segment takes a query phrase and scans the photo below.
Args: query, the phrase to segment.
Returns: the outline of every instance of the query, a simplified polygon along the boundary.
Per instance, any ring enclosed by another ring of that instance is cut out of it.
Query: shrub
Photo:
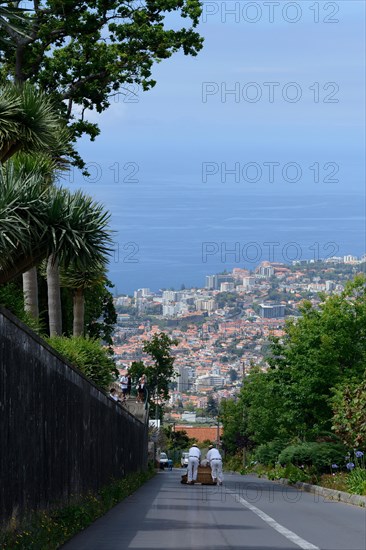
[[[297,467],[292,464],[287,464],[285,468],[284,475],[285,478],[288,479],[289,483],[292,484],[298,482],[307,482],[310,480],[311,476],[306,472],[302,469]]]
[[[255,452],[255,459],[262,464],[267,465],[274,465],[278,460],[279,453],[286,447],[287,443],[280,439],[276,439],[268,443],[263,444],[258,447]]]
[[[267,476],[269,480],[278,480],[284,478],[285,478],[285,468],[281,466],[278,464],[276,464],[273,469],[270,470],[266,472],[266,476]]]
[[[59,353],[63,356],[75,366],[97,385],[106,390],[116,378],[118,372],[113,361],[110,356],[109,351],[100,344],[97,340],[80,337],[69,338],[56,336],[48,339],[48,343]]]
[[[344,462],[345,448],[342,444],[329,442],[304,442],[304,443],[288,446],[280,453],[278,459],[281,464],[292,464],[296,466],[314,466],[318,472],[325,472],[330,470],[332,464],[339,464]]]
[[[27,313],[24,309],[24,298],[22,289],[18,285],[14,283],[9,283],[0,286],[0,305],[6,308],[34,331],[39,333],[41,328],[39,321],[37,319],[33,318],[31,314]]]
[[[225,457],[225,470],[239,472],[243,469],[243,456],[242,452],[240,452],[233,456],[229,456]]]
[[[346,481],[347,488],[350,493],[361,495],[366,495],[366,470],[362,468],[356,468],[350,472],[347,476]]]

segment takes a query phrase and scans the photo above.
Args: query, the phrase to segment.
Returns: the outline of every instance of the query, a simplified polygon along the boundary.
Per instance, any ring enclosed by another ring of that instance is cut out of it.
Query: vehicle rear
[[[181,458],[181,467],[186,467],[188,466],[189,456],[189,452],[183,452]]]

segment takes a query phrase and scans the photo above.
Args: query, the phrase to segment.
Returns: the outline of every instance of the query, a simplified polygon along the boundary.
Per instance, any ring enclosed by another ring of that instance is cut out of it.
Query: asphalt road
[[[226,475],[222,486],[181,485],[180,478],[183,470],[173,469],[173,471],[160,471],[154,478],[64,546],[63,550],[118,550],[123,549],[146,550],[154,549],[167,550],[213,549],[218,550],[230,549],[261,550],[296,550],[300,548],[308,550],[366,550],[366,509],[350,505],[325,500],[317,495],[302,492],[292,488],[250,476]]]

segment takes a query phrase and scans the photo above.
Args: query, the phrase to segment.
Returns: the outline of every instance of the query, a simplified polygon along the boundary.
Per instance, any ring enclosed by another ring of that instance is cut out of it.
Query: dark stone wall
[[[13,515],[21,517],[29,511],[69,502],[75,496],[99,489],[113,478],[122,478],[126,473],[143,470],[147,467],[147,427],[91,383],[78,371],[65,361],[42,340],[10,313],[0,307],[0,502],[1,520],[4,524]]]

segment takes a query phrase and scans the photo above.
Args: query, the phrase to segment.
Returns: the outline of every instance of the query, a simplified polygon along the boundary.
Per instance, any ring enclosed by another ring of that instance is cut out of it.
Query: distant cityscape
[[[342,257],[334,257],[323,260],[308,260],[294,261],[291,265],[273,262],[261,262],[253,271],[236,267],[230,272],[206,275],[204,287],[175,290],[169,289],[151,292],[149,288],[136,289],[133,296],[115,296],[114,301],[117,312],[117,324],[114,335],[114,353],[117,366],[121,373],[126,372],[133,361],[148,361],[142,350],[143,343],[158,331],[164,331],[180,343],[172,349],[177,377],[171,392],[165,421],[179,424],[207,422],[208,403],[214,399],[217,404],[223,399],[232,398],[239,392],[244,378],[254,365],[265,370],[270,337],[283,337],[286,318],[300,316],[299,306],[305,298],[316,306],[321,300],[320,293],[331,294],[343,292],[346,282],[359,273],[365,273],[366,254],[360,258],[350,255]]]

